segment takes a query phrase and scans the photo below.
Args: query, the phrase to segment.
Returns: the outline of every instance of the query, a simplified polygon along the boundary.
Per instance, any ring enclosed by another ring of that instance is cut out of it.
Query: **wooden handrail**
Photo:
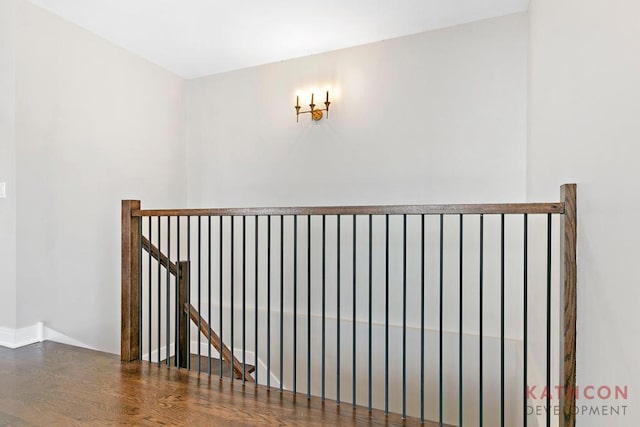
[[[552,203],[520,203],[498,204],[462,204],[428,205],[350,206],[302,207],[273,207],[251,208],[220,208],[198,209],[172,209],[146,210],[138,209],[132,211],[132,217],[171,216],[251,216],[280,215],[388,215],[451,214],[561,214],[566,210],[563,202],[554,202]]]
[[[143,249],[150,253],[153,258],[159,261],[161,265],[169,270],[169,272],[175,276],[177,276],[177,265],[169,260],[166,255],[159,251],[159,249],[148,240],[145,236],[141,236],[141,245]]]
[[[228,347],[223,343],[221,341],[218,335],[210,328],[208,323],[204,318],[200,317],[196,308],[190,304],[184,304],[184,312],[189,315],[194,324],[198,325],[199,320],[200,331],[209,341],[218,352],[221,358],[231,363],[236,378],[242,378],[243,370],[243,366],[237,358],[233,355]],[[254,382],[254,380],[249,374],[245,372],[245,380],[248,382]]]

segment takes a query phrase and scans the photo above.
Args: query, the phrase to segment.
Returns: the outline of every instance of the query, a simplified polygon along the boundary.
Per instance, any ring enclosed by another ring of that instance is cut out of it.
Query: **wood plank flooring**
[[[350,405],[337,406],[334,402],[322,402],[318,397],[307,400],[306,396],[272,390],[218,379],[143,362],[121,363],[118,356],[74,347],[52,342],[44,342],[12,350],[0,347],[0,426],[151,425],[232,426],[340,426],[422,425],[415,419],[402,420],[398,414],[385,417],[381,410],[370,413],[364,408],[353,409]],[[428,427],[434,427],[437,423],[424,423]]]

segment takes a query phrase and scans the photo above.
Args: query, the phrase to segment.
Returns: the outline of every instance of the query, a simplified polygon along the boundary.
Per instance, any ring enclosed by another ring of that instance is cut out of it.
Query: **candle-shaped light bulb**
[[[314,94],[312,91],[311,98],[311,104],[314,104]]]
[[[296,95],[296,107],[299,107],[299,95]]]
[[[326,102],[329,102],[329,92],[327,89],[326,94]]]

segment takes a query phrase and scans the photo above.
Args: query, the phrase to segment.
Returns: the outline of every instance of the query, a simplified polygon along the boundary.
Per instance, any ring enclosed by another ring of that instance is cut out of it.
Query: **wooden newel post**
[[[140,261],[141,239],[141,217],[132,217],[132,211],[140,209],[140,200],[122,200],[121,240],[122,246],[121,255],[121,361],[127,362],[139,359],[140,355],[139,341],[140,335],[140,326],[139,322],[140,310]]]
[[[559,319],[560,351],[561,357],[559,369],[563,389],[560,395],[560,427],[574,427],[576,419],[575,413],[576,401],[575,395],[576,387],[576,328],[577,306],[577,207],[576,184],[566,184],[561,186],[561,200],[564,204],[564,213],[561,219],[560,236],[560,251],[561,255],[560,266],[560,307]]]
[[[177,273],[179,278],[178,297],[179,324],[178,326],[179,330],[178,334],[179,344],[179,368],[188,368],[190,349],[189,351],[190,339],[190,320],[188,312],[184,310],[189,304],[189,280],[190,265],[188,261],[181,261],[177,263]]]

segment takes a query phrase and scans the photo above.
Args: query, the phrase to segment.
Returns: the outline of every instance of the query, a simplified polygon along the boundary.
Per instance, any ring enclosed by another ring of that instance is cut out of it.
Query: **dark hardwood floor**
[[[334,402],[322,402],[318,397],[307,401],[306,396],[272,390],[229,381],[163,367],[145,362],[120,363],[118,356],[74,347],[52,342],[44,342],[12,350],[0,346],[0,426],[148,425],[235,426],[272,425],[288,426],[381,425],[421,425],[418,419],[403,420],[397,414],[386,417],[378,410],[370,414],[365,408],[352,409],[350,405],[337,406]],[[424,423],[429,427],[438,425],[434,423]]]

